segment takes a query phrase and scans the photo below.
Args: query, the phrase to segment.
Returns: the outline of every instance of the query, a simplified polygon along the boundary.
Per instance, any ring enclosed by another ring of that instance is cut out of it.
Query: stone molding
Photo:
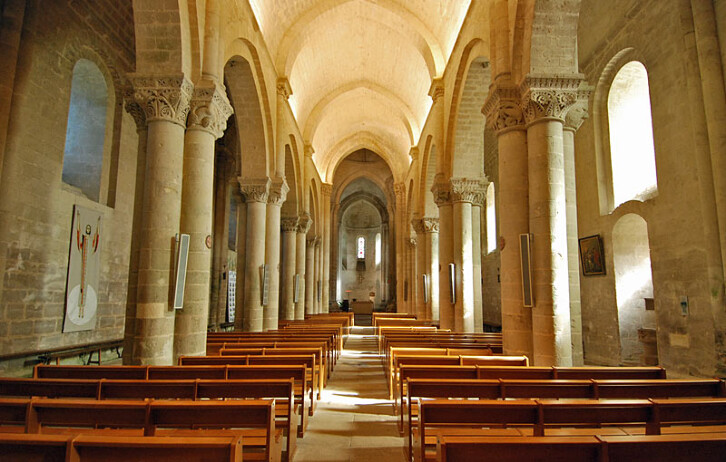
[[[255,179],[239,178],[240,190],[241,193],[244,197],[246,202],[250,202],[267,203],[270,186],[270,181],[268,178],[260,179]]]
[[[286,77],[278,78],[276,88],[277,94],[281,96],[287,101],[293,93],[289,81]]]
[[[524,128],[525,121],[524,114],[520,105],[520,97],[519,88],[511,85],[502,84],[498,84],[490,90],[490,94],[482,108],[482,112],[486,118],[486,123],[487,127],[498,132],[515,128]]]
[[[402,201],[405,194],[405,184],[403,183],[395,183],[393,186],[395,196],[401,199]]]
[[[443,78],[435,78],[432,82],[429,91],[428,95],[432,98],[433,104],[436,104],[439,99],[445,95],[445,91],[443,82]]]
[[[190,103],[193,92],[193,84],[182,75],[182,74],[168,76],[143,76],[135,75],[130,78],[133,89],[133,98],[143,111],[147,122],[163,120],[175,123],[186,128],[187,117],[190,109]]]
[[[144,111],[134,98],[134,92],[131,88],[125,92],[124,96],[125,102],[125,110],[132,116],[134,120],[136,125],[137,133],[143,131],[147,129],[146,116]]]
[[[315,246],[313,247],[318,247],[321,243],[321,238],[318,236],[316,236],[308,240],[308,245]]]
[[[419,148],[416,146],[415,146],[411,148],[409,155],[413,161],[417,160],[419,156]]]
[[[468,202],[474,204],[482,200],[485,189],[482,180],[462,178],[452,178],[450,181],[451,188],[450,190],[452,202]]]
[[[227,97],[224,86],[210,81],[205,81],[196,86],[191,100],[187,126],[189,130],[203,130],[213,135],[216,139],[222,137],[227,126],[227,120],[232,115],[233,109]]]
[[[284,232],[297,232],[298,229],[299,219],[297,216],[293,217],[284,216],[280,218],[281,230]]]
[[[286,182],[285,178],[282,178],[271,181],[269,189],[268,204],[277,205],[281,205],[286,199],[287,193],[289,192],[289,188]]]
[[[306,212],[298,216],[298,223],[297,232],[299,233],[306,234],[309,230],[312,224],[312,219],[310,215]]]
[[[424,233],[439,233],[439,218],[435,217],[425,217],[420,220]]]
[[[578,90],[583,79],[580,75],[574,77],[546,76],[530,76],[524,78],[520,85],[521,105],[526,122],[530,123],[544,119],[558,119],[563,121],[571,107],[576,103],[578,96]]]

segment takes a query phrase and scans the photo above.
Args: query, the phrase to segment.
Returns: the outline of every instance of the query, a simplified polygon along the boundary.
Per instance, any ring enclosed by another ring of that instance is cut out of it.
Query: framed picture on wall
[[[606,274],[603,245],[602,239],[600,235],[594,235],[579,239],[579,247],[582,270],[584,276],[602,275]]]

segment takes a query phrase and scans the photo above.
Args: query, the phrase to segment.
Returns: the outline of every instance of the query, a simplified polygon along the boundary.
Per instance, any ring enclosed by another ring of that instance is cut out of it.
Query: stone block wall
[[[579,51],[580,67],[591,85],[597,86],[603,75],[615,74],[619,65],[636,59],[645,65],[649,78],[658,183],[658,195],[644,202],[630,200],[610,212],[606,201],[608,182],[600,164],[607,148],[606,93],[601,85],[590,98],[590,116],[577,132],[575,143],[579,236],[601,234],[604,244],[606,275],[581,278],[582,312],[585,364],[619,365],[623,362],[619,333],[613,248],[613,229],[620,218],[629,213],[637,214],[646,221],[650,248],[659,362],[674,375],[712,376],[719,367],[715,347],[718,333],[714,316],[720,287],[711,287],[707,271],[709,249],[703,224],[714,210],[702,196],[699,181],[711,181],[698,176],[696,147],[698,133],[704,130],[692,116],[692,106],[703,103],[690,98],[688,87],[689,57],[688,32],[683,27],[681,6],[661,1],[617,0],[610,2],[584,1],[579,26]],[[687,315],[681,314],[680,302],[682,297],[688,297],[691,309]],[[610,65],[619,56],[623,59],[615,66]]]
[[[26,3],[15,81],[0,190],[0,269],[4,277],[0,289],[0,355],[122,338],[123,334],[138,136],[133,118],[123,110],[122,86],[124,74],[133,70],[134,56],[133,15],[130,0],[82,1],[78,0],[52,1],[33,0]],[[94,201],[61,181],[73,66],[81,58],[89,59],[101,67],[110,84],[108,89],[112,104],[107,136],[105,168],[99,201]],[[99,211],[102,215],[99,296],[96,329],[84,332],[62,334],[73,204]],[[0,375],[5,367],[0,361]]]

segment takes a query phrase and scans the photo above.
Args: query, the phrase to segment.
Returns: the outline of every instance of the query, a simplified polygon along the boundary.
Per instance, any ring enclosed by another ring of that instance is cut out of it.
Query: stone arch
[[[318,193],[318,188],[314,179],[310,179],[309,197],[310,205],[310,213],[313,219],[309,232],[311,236],[319,236],[322,232],[322,214],[318,205],[319,198]]]
[[[190,76],[192,69],[191,37],[189,24],[188,11],[182,11],[183,6],[188,1],[144,0],[133,0],[135,31],[136,71],[140,73],[153,73],[160,74],[183,73]],[[158,22],[158,17],[164,17],[164,23],[161,27]],[[162,41],[157,40],[161,33],[166,39]]]
[[[608,100],[613,82],[622,68],[627,64],[634,61],[641,63],[647,70],[648,66],[646,60],[634,48],[626,48],[615,54],[604,68],[599,78],[595,88],[592,111],[597,179],[600,214],[605,215],[612,212],[616,208],[613,181],[613,167],[611,153],[610,124],[608,105]]]
[[[288,185],[292,191],[293,188],[292,184],[296,185],[296,196],[298,199],[297,209],[299,214],[307,210],[305,202],[304,185],[305,176],[304,169],[301,165],[301,151],[296,138],[293,134],[289,135],[290,142],[292,166],[293,170],[289,170],[286,163],[285,177],[288,178],[291,172],[294,178],[294,183],[291,183],[288,179]]]
[[[328,166],[326,170],[326,177],[330,182],[335,176],[335,172],[342,161],[349,155],[361,149],[368,149],[376,154],[383,159],[396,179],[398,171],[395,167],[392,157],[389,153],[393,152],[385,141],[370,132],[362,132],[353,135],[339,142],[331,151]]]
[[[438,217],[438,208],[434,201],[431,191],[436,173],[437,157],[437,146],[433,141],[433,136],[427,138],[421,169],[419,203],[421,217]]]
[[[255,155],[260,164],[252,175],[256,178],[263,176],[273,177],[274,161],[274,139],[272,113],[269,93],[260,57],[256,47],[248,40],[239,37],[230,43],[225,54],[227,60],[224,71],[225,81],[231,84],[236,83],[228,77],[229,62],[236,62],[241,65],[243,79],[240,83],[246,87],[241,93],[247,98],[239,102],[242,106],[238,108],[230,97],[230,101],[235,111],[240,110],[244,113],[249,109],[246,105],[248,100],[257,102],[252,109],[255,121],[254,128],[257,138],[256,143],[260,146],[256,147]],[[232,96],[232,91],[227,84],[228,95]],[[249,177],[242,170],[240,176]],[[247,140],[243,136],[239,140]],[[240,126],[239,131],[245,128]],[[264,165],[261,164],[264,158]]]
[[[224,75],[229,99],[234,111],[233,115],[239,138],[237,169],[238,176],[246,178],[257,178],[269,176],[269,170],[272,163],[270,157],[270,145],[264,120],[264,109],[261,103],[260,94],[249,61],[240,56],[233,56],[225,66]]]
[[[657,365],[657,346],[655,338],[656,320],[655,309],[649,310],[647,299],[653,300],[653,284],[647,221],[639,215],[631,213],[622,216],[616,223],[612,232],[613,262],[621,355],[620,363],[624,365]]]
[[[282,216],[287,216],[291,217],[299,215],[300,205],[298,201],[298,185],[294,157],[291,146],[290,144],[286,144],[284,149],[285,175],[285,179],[289,189],[284,203],[282,204],[281,211]]]
[[[477,169],[476,177],[483,177],[483,136],[485,121],[480,109],[486,97],[489,79],[488,61],[484,54],[486,51],[484,42],[480,39],[475,39],[467,44],[460,59],[453,90],[453,95],[449,113],[446,138],[448,142],[443,167],[447,176],[472,177],[471,170],[471,162],[482,165]],[[481,155],[472,152],[468,145],[457,150],[457,144],[468,144],[465,136],[460,136],[464,132],[475,127],[478,119],[481,131],[478,143],[475,139],[472,144],[481,145]],[[475,104],[467,104],[469,99],[481,98]],[[478,77],[486,78],[483,82],[475,82]],[[476,63],[481,63],[481,70],[474,67]],[[477,76],[481,71],[485,71],[483,76]]]

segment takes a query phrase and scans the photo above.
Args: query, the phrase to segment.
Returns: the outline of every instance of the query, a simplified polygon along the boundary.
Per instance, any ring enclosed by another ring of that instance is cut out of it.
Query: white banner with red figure
[[[94,330],[96,323],[96,316],[98,305],[98,290],[100,261],[101,213],[75,205],[73,219],[66,292],[66,307],[63,332],[71,332],[89,330]]]

